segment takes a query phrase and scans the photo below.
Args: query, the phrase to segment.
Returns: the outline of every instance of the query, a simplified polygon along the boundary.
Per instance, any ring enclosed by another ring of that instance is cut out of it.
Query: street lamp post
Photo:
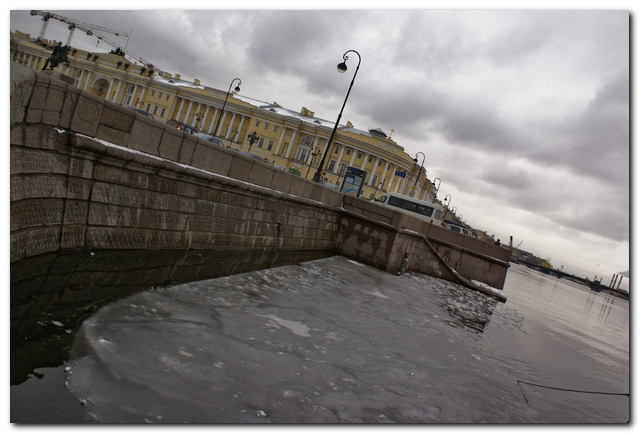
[[[321,174],[325,161],[327,152],[330,148],[330,146],[334,137],[340,121],[345,106],[348,98],[359,68],[361,61],[361,57],[357,51],[353,50],[349,50],[343,54],[343,62],[337,65],[338,70],[341,74],[347,70],[346,60],[349,60],[347,55],[350,51],[354,53],[358,56],[359,60],[353,77],[336,122],[335,124],[328,142],[324,149],[320,163],[313,177],[313,181],[317,182],[321,182]]]
[[[234,78],[231,82],[227,93],[220,113],[214,130],[214,136],[218,136],[218,129],[227,101],[229,95],[233,84],[237,79],[238,81],[238,85],[234,88],[235,92],[239,92],[240,91],[240,87],[239,87],[242,83],[242,81],[238,78]]]
[[[247,137],[249,141],[249,147],[248,152],[250,152],[252,145],[257,141],[259,137],[258,138],[257,131],[256,133],[255,131],[250,134]]]
[[[195,129],[198,130],[199,130],[199,126],[200,122],[203,118],[204,115],[201,113],[196,113],[195,118],[196,116],[196,120]]]
[[[436,199],[439,189],[441,182],[440,178],[435,178],[433,182],[434,186],[436,180],[439,181],[437,186],[436,191],[433,198],[432,203],[434,203]]]
[[[414,182],[414,187],[417,183],[417,181],[422,171],[425,159],[425,155],[421,152],[417,152],[415,157],[413,161],[417,163],[418,159],[418,154],[422,155],[422,162],[417,176]]]
[[[318,148],[317,148],[312,151],[312,153],[310,163],[306,174],[305,177],[306,178],[307,178],[311,168],[315,159],[319,154],[320,149]]]

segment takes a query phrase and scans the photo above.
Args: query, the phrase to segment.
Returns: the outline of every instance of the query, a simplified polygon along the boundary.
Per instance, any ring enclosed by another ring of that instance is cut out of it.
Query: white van
[[[386,193],[375,199],[375,202],[383,206],[392,207],[397,210],[404,213],[439,226],[446,228],[446,224],[441,220],[444,218],[445,210],[441,205],[420,200],[407,196],[396,193]]]
[[[455,232],[461,233],[468,236],[472,236],[471,232],[468,229],[458,225],[450,223],[446,223],[446,227],[451,230]]]

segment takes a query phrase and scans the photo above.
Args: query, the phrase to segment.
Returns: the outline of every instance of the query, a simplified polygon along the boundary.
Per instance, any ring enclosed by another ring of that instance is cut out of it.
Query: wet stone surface
[[[411,273],[395,276],[338,256],[306,263],[144,291],[105,306],[85,321],[77,333],[67,374],[67,387],[85,407],[90,420],[106,423],[195,423],[370,422],[374,423],[477,422],[535,422],[537,414],[527,405],[515,380],[477,350],[477,342],[496,305],[496,301],[480,293],[435,278]]]

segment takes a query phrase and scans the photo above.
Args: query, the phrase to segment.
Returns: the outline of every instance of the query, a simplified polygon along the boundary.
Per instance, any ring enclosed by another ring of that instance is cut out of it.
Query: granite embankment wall
[[[203,279],[341,254],[394,273],[400,268],[404,252],[409,253],[410,269],[455,280],[422,238],[424,233],[447,263],[466,278],[478,280],[496,288],[502,288],[508,265],[508,251],[431,225],[350,196],[208,142],[84,92],[51,74],[36,72],[11,62],[10,158],[11,164],[11,264],[52,252],[79,250],[139,252],[128,256],[132,261],[153,256],[165,265],[155,269],[167,274],[167,280]]]

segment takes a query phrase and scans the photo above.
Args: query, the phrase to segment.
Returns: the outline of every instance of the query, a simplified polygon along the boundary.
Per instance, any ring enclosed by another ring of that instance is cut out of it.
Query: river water
[[[517,265],[511,265],[504,290],[509,299],[504,304],[452,283],[411,272],[398,277],[338,256],[295,265],[142,291],[103,306],[71,331],[51,317],[50,321],[62,329],[57,340],[66,353],[50,343],[42,351],[62,351],[66,358],[56,366],[28,367],[32,372],[11,386],[11,423],[533,423],[625,423],[630,419],[629,302]],[[34,357],[34,348],[23,354],[12,333],[12,381],[18,365]]]

